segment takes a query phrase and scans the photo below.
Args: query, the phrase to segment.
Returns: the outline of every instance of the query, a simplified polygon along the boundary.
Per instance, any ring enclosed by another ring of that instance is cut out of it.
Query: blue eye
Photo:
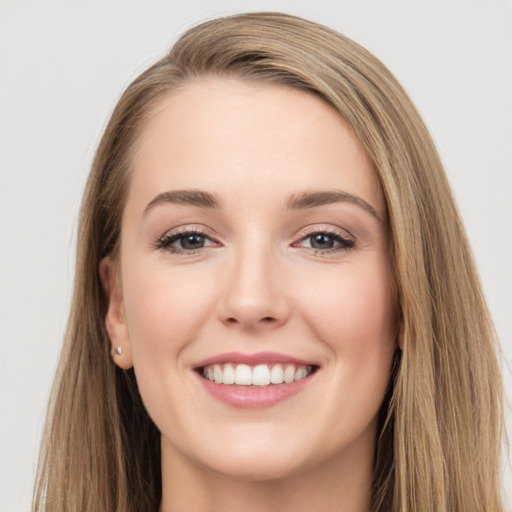
[[[308,235],[300,240],[299,246],[313,249],[319,252],[333,252],[351,249],[355,246],[355,241],[344,236],[338,233],[326,231],[318,231]]]
[[[334,247],[335,243],[334,237],[324,233],[316,233],[318,234],[310,235],[309,238],[310,244],[312,248],[319,249],[330,249]]]
[[[156,241],[155,246],[159,249],[164,249],[174,254],[182,254],[193,253],[204,248],[217,245],[217,243],[212,240],[205,234],[201,232],[188,230],[164,236]]]
[[[182,236],[177,240],[182,248],[188,250],[198,249],[204,247],[205,243],[205,237],[199,234],[187,234],[189,235]]]

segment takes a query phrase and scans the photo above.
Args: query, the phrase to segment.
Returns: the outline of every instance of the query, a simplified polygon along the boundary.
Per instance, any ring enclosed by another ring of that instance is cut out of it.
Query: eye
[[[317,253],[328,253],[351,249],[355,246],[355,241],[352,239],[338,232],[325,230],[318,230],[308,234],[294,245],[301,247],[314,249]]]
[[[193,233],[194,234],[183,235],[176,240],[182,249],[191,250],[201,248],[205,246],[206,240],[204,236],[199,234]]]
[[[194,230],[185,230],[174,233],[167,234],[156,240],[155,247],[158,249],[163,249],[175,254],[192,254],[199,251],[204,248],[218,246],[219,244],[213,240],[206,234],[200,231]]]
[[[312,248],[319,249],[330,249],[334,247],[335,243],[334,237],[328,234],[324,233],[317,233],[309,236],[309,242]]]

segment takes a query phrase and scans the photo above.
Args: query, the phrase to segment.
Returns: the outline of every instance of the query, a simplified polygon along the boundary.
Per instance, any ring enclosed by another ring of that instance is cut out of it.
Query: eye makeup
[[[218,247],[222,245],[203,230],[196,227],[183,227],[176,231],[168,233],[156,239],[153,243],[153,248],[157,250],[164,250],[173,255],[194,255],[206,249]],[[314,251],[314,255],[326,255],[349,250],[355,247],[356,243],[352,236],[350,239],[345,233],[340,230],[330,228],[310,227],[305,234],[304,233],[298,241],[292,243],[290,246],[308,251]]]

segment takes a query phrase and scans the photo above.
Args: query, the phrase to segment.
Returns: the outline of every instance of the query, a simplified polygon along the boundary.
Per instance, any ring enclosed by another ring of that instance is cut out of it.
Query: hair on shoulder
[[[365,49],[334,30],[297,17],[278,13],[248,13],[208,21],[187,31],[165,56],[138,77],[127,89],[115,107],[96,154],[81,207],[74,294],[64,345],[48,411],[34,502],[34,511],[157,511],[161,497],[159,432],[147,414],[139,396],[133,370],[122,371],[111,362],[104,321],[106,304],[98,272],[101,259],[118,251],[122,211],[129,184],[133,152],[143,124],[166,96],[194,81],[211,75],[296,88],[315,94],[332,106],[352,129],[370,157],[387,202],[390,257],[399,314],[398,345],[387,395],[381,410],[376,445],[373,511],[434,512],[502,511],[499,464],[503,434],[501,381],[497,357],[497,342],[468,243],[446,176],[430,135],[407,94],[383,64]]]

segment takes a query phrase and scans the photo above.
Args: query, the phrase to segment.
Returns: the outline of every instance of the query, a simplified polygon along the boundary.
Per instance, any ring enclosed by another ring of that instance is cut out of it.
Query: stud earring
[[[113,355],[116,356],[120,356],[122,353],[122,348],[119,346],[117,346],[113,351]]]

